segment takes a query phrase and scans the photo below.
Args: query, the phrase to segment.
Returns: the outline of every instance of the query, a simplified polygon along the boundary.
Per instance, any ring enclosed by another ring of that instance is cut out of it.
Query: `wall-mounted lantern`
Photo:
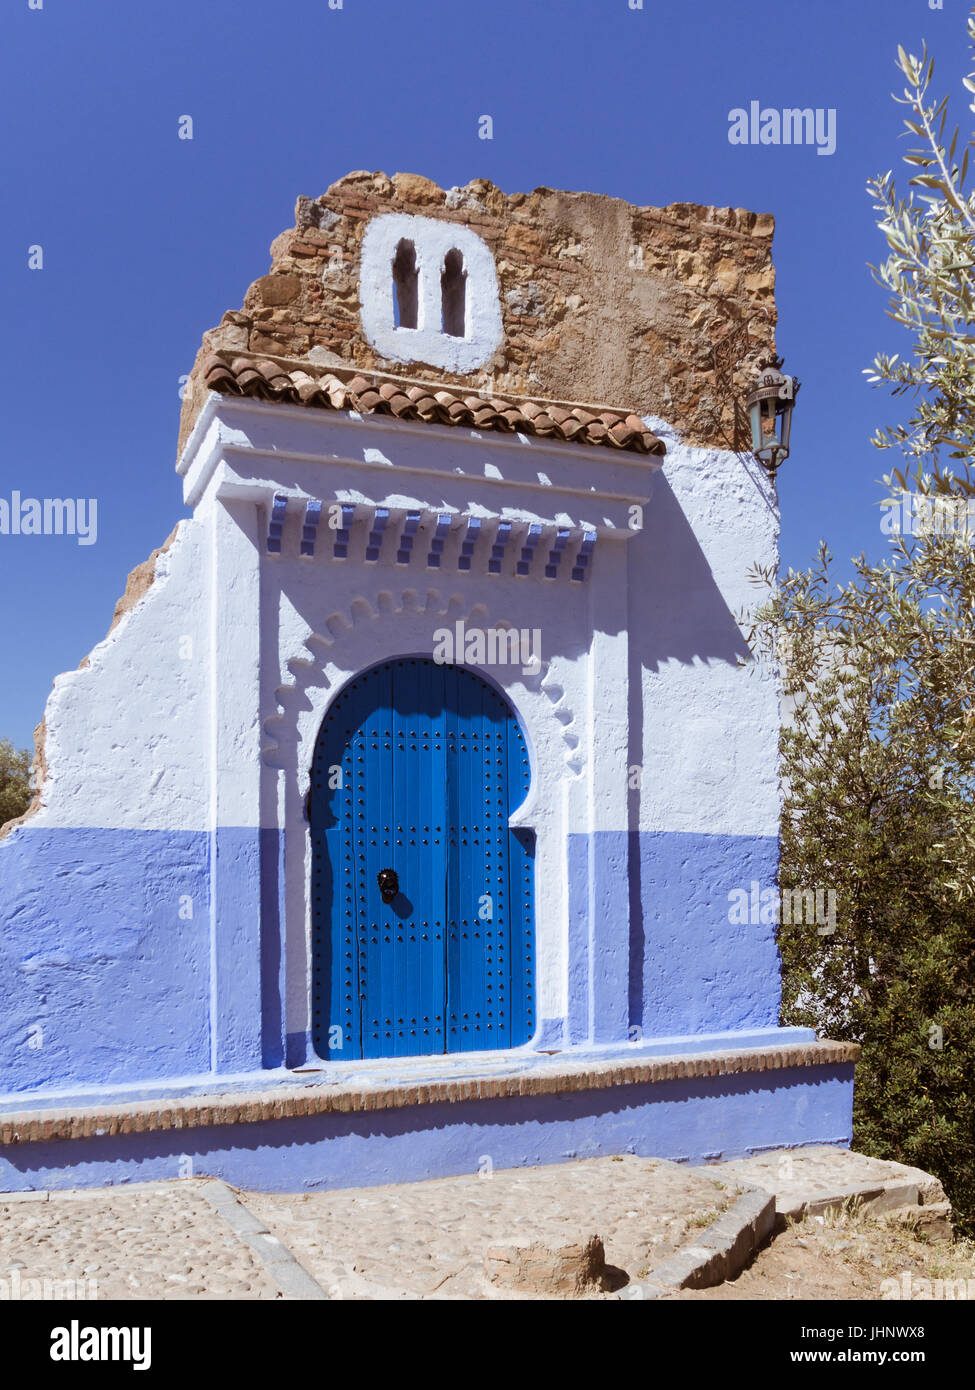
[[[789,454],[792,415],[796,394],[800,386],[798,378],[787,376],[780,371],[784,359],[774,358],[760,365],[757,379],[746,400],[751,425],[752,453],[773,474]]]

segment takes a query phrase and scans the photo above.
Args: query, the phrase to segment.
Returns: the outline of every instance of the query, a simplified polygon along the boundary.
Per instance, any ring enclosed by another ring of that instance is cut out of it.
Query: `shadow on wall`
[[[642,539],[652,557],[652,575],[645,602],[631,589],[630,618],[631,675],[635,678],[640,670],[655,670],[671,659],[688,665],[696,660],[724,662],[734,666],[751,655],[736,620],[715,581],[709,563],[668,479],[661,470],[654,475],[652,497],[646,509]],[[639,680],[633,679],[631,687],[636,696],[630,717],[639,719],[642,709]],[[742,555],[742,564],[748,564],[752,557]]]
[[[640,831],[641,792],[631,793],[628,841],[630,950],[628,996],[631,1035],[681,1035],[716,1029],[774,1026],[777,1021],[780,989],[778,954],[771,928],[760,931],[727,923],[728,889],[753,882],[773,883],[778,865],[778,835],[729,835]],[[631,587],[630,636],[629,766],[643,764],[646,720],[655,714],[644,705],[643,673],[659,671],[667,662],[723,664],[735,669],[744,683],[751,652],[671,484],[662,471],[655,474],[643,536],[652,556],[652,579],[643,602]],[[753,718],[747,708],[748,687],[742,687],[743,718]],[[702,804],[700,821],[707,824],[709,806]],[[663,717],[674,717],[673,704]],[[730,780],[726,795],[735,794]],[[743,566],[753,558],[742,554]]]

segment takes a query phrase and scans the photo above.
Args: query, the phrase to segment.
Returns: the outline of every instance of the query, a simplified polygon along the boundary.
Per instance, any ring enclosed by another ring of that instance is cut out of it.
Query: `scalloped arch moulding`
[[[495,628],[506,631],[518,630],[508,616],[492,615],[485,601],[464,602],[462,594],[443,595],[438,589],[403,589],[397,598],[391,588],[379,587],[369,596],[357,594],[344,612],[333,610],[318,630],[309,629],[295,654],[285,659],[284,668],[294,679],[276,688],[278,711],[262,720],[267,739],[261,750],[266,765],[296,772],[301,796],[307,793],[311,768],[295,759],[295,748],[311,744],[340,688],[383,653],[383,659],[430,654],[430,633],[462,622],[466,630]],[[582,774],[583,758],[575,714],[567,702],[565,684],[559,683],[552,659],[541,653],[537,672],[517,667],[479,670],[480,674],[504,693],[516,712],[528,740],[534,769],[576,777]],[[549,746],[553,737],[562,737],[565,768],[560,770]],[[281,746],[292,709],[297,737],[292,736],[285,750]],[[533,777],[532,794],[527,805],[537,799],[537,779]],[[384,632],[373,629],[378,622],[388,625]]]
[[[281,667],[292,679],[276,689],[277,712],[264,719],[263,764],[277,785],[267,793],[277,797],[281,825],[300,826],[310,786],[311,752],[328,712],[343,689],[373,662],[431,655],[431,633],[463,624],[466,631],[515,628],[510,620],[492,617],[485,601],[465,601],[463,594],[407,589],[398,594],[381,586],[368,597],[357,593],[343,612],[331,611],[317,630],[309,630]],[[570,663],[560,680],[564,657],[541,657],[538,671],[526,674],[520,667],[473,668],[506,697],[526,737],[532,772],[529,794],[511,816],[509,826],[533,832],[537,879],[553,886],[537,899],[535,916],[538,996],[546,1018],[556,1017],[563,1005],[565,886],[565,844],[574,809],[571,783],[582,778],[590,732],[582,730],[569,698],[577,682]],[[291,1065],[306,1064],[313,1055],[309,1034],[311,980],[308,962],[312,931],[312,846],[308,836],[292,835],[285,851],[285,954],[289,965],[286,994],[288,1060]]]

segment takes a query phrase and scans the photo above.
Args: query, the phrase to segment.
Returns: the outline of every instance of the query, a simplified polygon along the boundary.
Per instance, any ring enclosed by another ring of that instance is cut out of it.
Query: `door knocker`
[[[399,885],[398,876],[395,870],[390,868],[386,868],[379,871],[377,875],[377,881],[384,904],[391,904],[399,893]]]

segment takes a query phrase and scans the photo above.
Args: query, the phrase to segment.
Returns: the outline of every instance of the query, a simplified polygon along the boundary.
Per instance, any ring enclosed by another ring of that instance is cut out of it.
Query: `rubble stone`
[[[603,1243],[598,1235],[592,1235],[583,1243],[571,1244],[552,1250],[539,1243],[523,1246],[492,1247],[486,1252],[484,1265],[486,1278],[512,1290],[525,1292],[540,1296],[572,1297],[603,1289],[606,1283],[606,1269]]]
[[[504,395],[590,403],[669,419],[689,443],[726,448],[746,447],[737,403],[757,362],[774,349],[775,316],[770,241],[774,224],[770,215],[678,203],[662,209],[635,206],[601,195],[545,189],[508,195],[483,178],[446,191],[419,174],[353,171],[317,198],[298,197],[294,225],[271,244],[271,268],[246,291],[241,307],[206,334],[182,407],[180,449],[206,397],[200,367],[214,352],[233,348],[296,359],[319,347],[359,370],[395,370],[414,378],[469,385],[472,378],[423,363],[392,364],[376,354],[361,329],[357,273],[362,237],[370,219],[385,212],[440,218],[472,229],[494,251],[501,295],[503,338],[493,358],[477,374],[478,388]],[[284,311],[270,329],[257,315],[268,307]],[[712,346],[721,339],[725,359],[719,370]]]

